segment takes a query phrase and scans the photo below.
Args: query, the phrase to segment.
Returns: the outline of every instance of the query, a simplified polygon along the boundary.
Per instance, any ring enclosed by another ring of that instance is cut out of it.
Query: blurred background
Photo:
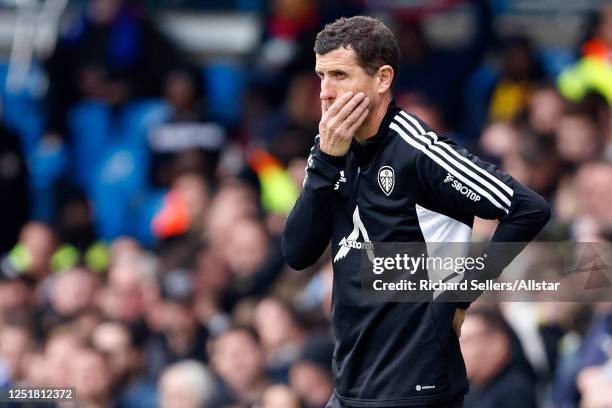
[[[283,223],[301,188],[306,158],[320,119],[319,82],[314,72],[313,40],[323,25],[341,16],[368,14],[382,19],[397,33],[403,58],[394,95],[401,106],[546,197],[555,214],[539,239],[555,241],[609,242],[612,237],[612,8],[606,1],[446,0],[80,0],[1,0],[0,9],[0,385],[75,386],[81,407],[204,407],[323,408],[332,391],[330,313],[332,275],[329,254],[305,271],[293,271],[284,263],[278,242]],[[461,340],[472,388],[465,407],[612,407],[612,308],[607,304],[547,303],[474,304],[468,313]],[[487,240],[496,224],[478,220],[473,239]]]

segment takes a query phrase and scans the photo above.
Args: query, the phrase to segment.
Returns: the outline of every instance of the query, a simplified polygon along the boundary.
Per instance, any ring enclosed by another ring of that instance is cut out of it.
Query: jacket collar
[[[354,138],[351,145],[351,150],[355,155],[358,162],[359,166],[364,166],[369,163],[388,133],[388,128],[395,115],[399,112],[400,108],[396,104],[395,99],[392,99],[388,106],[387,110],[376,134],[362,143],[360,143]]]

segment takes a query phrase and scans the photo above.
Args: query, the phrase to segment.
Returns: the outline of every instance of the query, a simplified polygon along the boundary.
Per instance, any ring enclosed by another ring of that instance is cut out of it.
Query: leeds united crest
[[[394,169],[389,166],[384,166],[379,169],[378,176],[378,181],[379,185],[384,193],[388,196],[390,195],[394,187],[395,183]]]

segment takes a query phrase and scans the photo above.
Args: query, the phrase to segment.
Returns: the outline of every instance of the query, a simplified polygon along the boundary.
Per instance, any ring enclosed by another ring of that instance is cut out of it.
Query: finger
[[[361,114],[357,120],[352,124],[351,125],[348,130],[347,133],[352,137],[357,130],[362,125],[369,113],[369,109],[367,107]]]
[[[348,126],[352,125],[354,122],[358,120],[362,113],[365,109],[368,109],[369,105],[369,100],[366,96],[366,98],[362,100],[360,104],[354,109],[344,121],[344,123],[348,123]]]
[[[349,130],[351,129],[355,122],[359,120],[362,115],[364,110],[368,109],[369,101],[367,96],[350,114],[347,118],[343,120],[338,130],[342,134],[348,133],[347,137],[348,136],[353,137]]]
[[[367,98],[364,92],[360,92],[351,98],[341,109],[335,116],[338,121],[343,121]]]
[[[326,112],[327,116],[335,116],[340,110],[353,96],[353,92],[349,91],[339,97],[329,108]]]

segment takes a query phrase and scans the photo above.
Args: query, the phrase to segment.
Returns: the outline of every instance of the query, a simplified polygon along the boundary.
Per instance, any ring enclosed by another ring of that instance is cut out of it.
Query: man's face
[[[322,102],[322,113],[326,112],[336,99],[345,93],[350,91],[356,94],[363,91],[370,100],[370,107],[377,105],[380,97],[376,91],[376,75],[370,75],[357,63],[357,56],[354,50],[341,47],[322,55],[316,53],[316,63],[315,70],[321,81],[321,87],[320,98]]]

